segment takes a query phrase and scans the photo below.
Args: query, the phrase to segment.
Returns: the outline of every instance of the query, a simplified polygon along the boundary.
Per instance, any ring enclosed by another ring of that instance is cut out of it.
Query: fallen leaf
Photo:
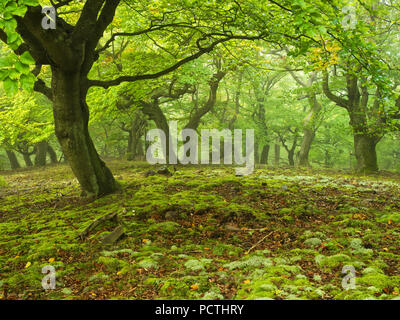
[[[198,284],[194,284],[190,287],[191,289],[191,290],[195,291],[199,289],[199,285]]]

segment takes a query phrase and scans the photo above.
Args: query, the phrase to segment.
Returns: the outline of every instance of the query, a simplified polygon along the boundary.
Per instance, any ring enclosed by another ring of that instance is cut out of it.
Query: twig
[[[250,248],[247,252],[247,254],[255,248],[267,238],[275,232],[276,231],[273,231],[271,232],[264,237],[258,242]]]

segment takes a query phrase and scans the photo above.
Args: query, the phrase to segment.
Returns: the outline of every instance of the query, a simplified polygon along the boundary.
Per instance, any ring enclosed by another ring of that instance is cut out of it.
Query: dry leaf
[[[191,289],[191,290],[195,291],[199,289],[199,285],[198,284],[194,284],[190,287]]]

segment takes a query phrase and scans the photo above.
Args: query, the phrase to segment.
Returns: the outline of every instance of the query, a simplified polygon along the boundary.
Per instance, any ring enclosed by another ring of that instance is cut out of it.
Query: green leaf
[[[24,17],[25,13],[26,13],[27,9],[25,6],[22,6],[18,7],[18,8],[14,10],[13,15],[20,16],[20,17]]]
[[[15,32],[17,26],[17,22],[13,19],[11,20],[5,20],[4,23],[4,28],[6,33],[11,33]]]
[[[17,39],[18,41],[18,34],[14,32],[13,33],[7,34],[7,43],[10,44],[16,41]]]
[[[23,2],[22,3],[27,6],[34,6],[38,5],[38,1],[36,0],[23,0]]]
[[[11,58],[8,56],[4,56],[6,57],[0,57],[0,68],[7,67],[13,66],[12,65],[13,63]]]
[[[7,78],[9,74],[9,69],[3,69],[1,70],[0,71],[0,81],[4,81]]]
[[[27,73],[29,74],[22,74],[20,78],[20,82],[21,86],[24,90],[31,91],[32,91],[33,87],[36,80],[35,76],[31,73]]]
[[[28,65],[30,65],[35,64],[35,60],[32,57],[28,51],[26,51],[20,56],[20,60],[23,64]]]
[[[21,73],[24,74],[28,74],[30,72],[30,68],[29,65],[24,64],[19,61],[15,64],[15,68]]]
[[[4,88],[5,91],[8,96],[13,96],[17,93],[18,89],[18,82],[9,78],[5,78],[7,79],[3,82]]]

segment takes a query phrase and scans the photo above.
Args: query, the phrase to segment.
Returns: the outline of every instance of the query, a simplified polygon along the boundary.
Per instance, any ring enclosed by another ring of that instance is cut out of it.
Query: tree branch
[[[90,87],[95,86],[102,87],[106,89],[112,86],[116,86],[124,82],[133,82],[143,80],[155,79],[161,77],[170,73],[176,70],[183,65],[189,62],[193,61],[207,53],[209,53],[219,44],[232,40],[236,39],[249,40],[255,40],[262,39],[264,35],[251,37],[249,36],[228,36],[225,38],[217,40],[207,47],[201,49],[196,53],[179,61],[170,67],[159,72],[151,74],[138,75],[134,76],[122,76],[113,80],[104,81],[98,80],[88,80],[88,86]]]
[[[329,87],[329,76],[328,71],[324,71],[323,76],[323,90],[328,99],[329,99],[335,103],[339,106],[340,106],[347,109],[348,107],[349,102],[345,99],[335,95],[336,94],[333,94]]]

